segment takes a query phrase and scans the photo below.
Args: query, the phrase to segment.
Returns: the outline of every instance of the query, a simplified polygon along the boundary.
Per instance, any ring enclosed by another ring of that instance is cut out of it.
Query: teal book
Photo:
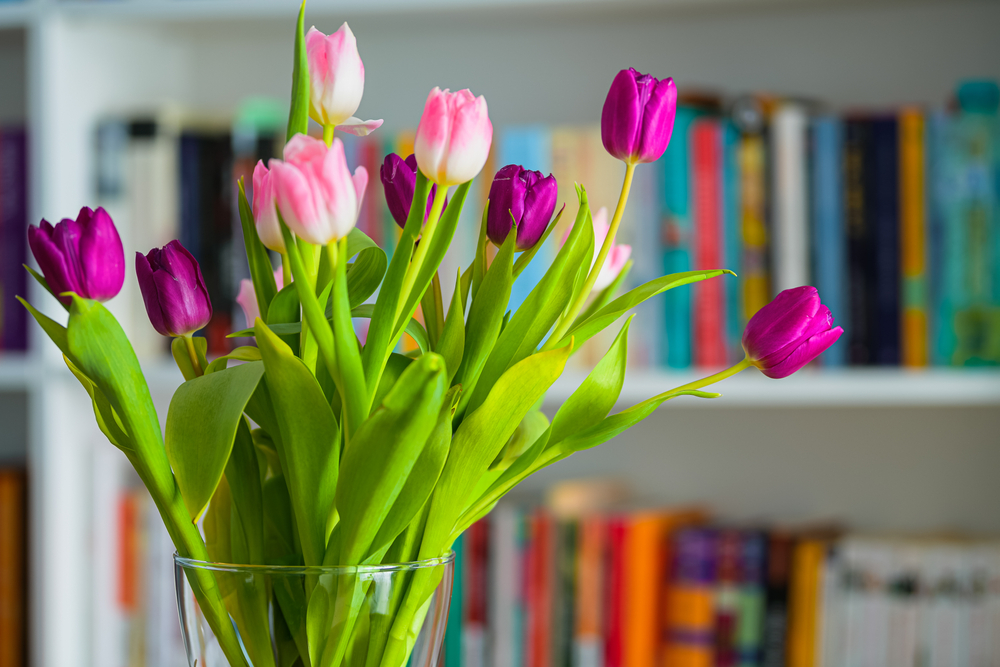
[[[845,241],[846,237],[843,200],[843,122],[832,115],[815,119],[812,126],[811,188],[813,260],[815,286],[822,296],[823,303],[829,307],[838,324],[850,329],[846,321],[848,310],[845,297],[846,285],[845,271],[847,266]],[[825,366],[843,366],[846,362],[847,340],[840,340],[820,356]]]
[[[509,127],[502,131],[499,144],[497,170],[509,164],[516,164],[526,169],[540,172],[547,177],[552,171],[552,149],[551,130],[547,126],[533,125]],[[525,268],[512,287],[509,308],[512,312],[516,311],[541,279],[550,263],[550,248],[544,247],[538,251],[530,264]]]
[[[692,270],[692,220],[690,206],[690,171],[691,167],[689,133],[692,123],[700,113],[691,107],[677,106],[676,114],[670,144],[659,162],[662,170],[662,221],[663,270],[666,275]],[[664,342],[667,349],[660,356],[669,368],[684,369],[692,366],[692,289],[684,287],[667,291],[663,296],[665,313]]]
[[[722,181],[723,267],[732,270],[740,275],[741,271],[740,260],[743,251],[742,242],[741,188],[740,155],[741,133],[732,121],[723,121],[721,125],[722,149]],[[742,292],[738,280],[729,275],[717,279],[723,281],[724,292],[725,344],[727,356],[730,362],[737,362],[744,357],[741,340],[744,326]]]
[[[945,290],[945,266],[948,202],[953,192],[948,175],[954,171],[950,163],[953,158],[950,136],[953,129],[953,118],[942,109],[929,113],[926,128],[928,205],[927,232],[927,269],[929,328],[929,360],[932,365],[949,364],[954,345],[952,329],[946,325],[949,320],[950,303]]]
[[[443,667],[462,667],[462,656],[463,652],[462,637],[463,626],[464,572],[464,535],[460,535],[455,541],[452,548],[455,553],[452,593],[447,622],[444,644],[444,656]]]

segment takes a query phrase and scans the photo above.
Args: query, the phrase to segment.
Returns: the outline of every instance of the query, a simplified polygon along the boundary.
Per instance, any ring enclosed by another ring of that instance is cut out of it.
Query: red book
[[[694,269],[701,270],[722,268],[722,203],[721,170],[722,137],[719,121],[704,119],[693,123],[691,133],[692,152],[694,243]],[[696,282],[694,305],[694,361],[697,366],[712,368],[726,365],[726,350],[724,338],[724,304],[723,277]]]
[[[531,540],[528,554],[526,611],[527,615],[525,629],[527,637],[525,667],[550,667],[552,623],[552,614],[554,555],[554,523],[552,517],[539,510],[531,519]]]
[[[625,574],[626,560],[625,551],[629,520],[625,517],[614,517],[608,523],[608,552],[606,582],[608,599],[605,607],[607,611],[606,619],[605,667],[624,667],[624,652]]]

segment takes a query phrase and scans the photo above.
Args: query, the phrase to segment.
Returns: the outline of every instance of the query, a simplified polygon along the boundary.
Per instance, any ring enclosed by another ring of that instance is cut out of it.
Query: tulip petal
[[[843,332],[843,328],[839,326],[811,336],[797,347],[783,360],[779,363],[762,370],[765,375],[774,379],[784,378],[796,372],[818,356],[839,339]]]
[[[101,206],[87,217],[82,227],[79,245],[79,262],[84,281],[82,296],[101,301],[107,301],[119,293],[124,283],[125,272],[123,244],[111,218],[103,208]]]
[[[252,281],[248,279],[242,279],[240,285],[240,289],[235,301],[240,305],[244,313],[247,328],[252,327],[260,313]]]
[[[460,97],[460,105],[455,111],[448,150],[446,173],[441,185],[456,185],[472,179],[484,168],[492,141],[493,128],[488,116],[487,102],[483,96],[476,97],[467,89],[458,93]]]
[[[161,335],[166,336],[170,335],[165,322],[158,298],[158,293],[153,278],[153,271],[148,259],[141,253],[137,251],[135,265],[137,278],[149,320],[154,329]]]
[[[360,166],[356,169],[352,178],[357,200],[357,210],[355,220],[360,211],[363,201],[364,195],[368,182],[368,173],[364,166]]]
[[[419,167],[428,179],[439,183],[444,181],[446,156],[451,133],[452,117],[449,91],[435,87],[429,94],[416,133],[414,145],[414,154]]]
[[[754,315],[747,324],[742,340],[743,346],[752,359],[761,360],[775,358],[776,352],[778,360],[787,355],[786,348],[802,340],[804,335],[816,333],[811,331],[812,321],[821,306],[817,290],[809,285],[783,291]]]
[[[355,117],[351,117],[337,125],[337,129],[341,130],[350,134],[361,137],[366,136],[378,128],[383,124],[383,119],[363,121]]]
[[[644,105],[641,127],[637,138],[635,150],[635,161],[642,163],[652,162],[660,158],[667,148],[672,132],[676,110],[677,90],[672,78],[668,78],[656,83]]]
[[[607,152],[619,160],[628,160],[636,148],[636,138],[641,128],[642,109],[639,102],[639,93],[635,78],[636,74],[635,70],[621,70],[615,77],[607,95],[602,111],[601,126],[602,142]]]
[[[80,292],[78,287],[62,252],[53,241],[54,229],[50,223],[43,219],[38,227],[33,226],[29,227],[28,234],[29,246],[34,257],[53,294],[57,295],[67,292]],[[71,302],[71,297],[56,297],[67,306]]]

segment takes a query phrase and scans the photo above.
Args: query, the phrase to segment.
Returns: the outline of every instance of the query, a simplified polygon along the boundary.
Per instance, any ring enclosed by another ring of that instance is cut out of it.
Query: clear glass
[[[441,653],[452,588],[454,552],[445,557],[408,563],[365,567],[325,567],[232,565],[191,560],[174,555],[176,592],[183,639],[190,667],[280,667],[306,665],[317,667],[437,667]],[[206,601],[221,598],[221,606]]]

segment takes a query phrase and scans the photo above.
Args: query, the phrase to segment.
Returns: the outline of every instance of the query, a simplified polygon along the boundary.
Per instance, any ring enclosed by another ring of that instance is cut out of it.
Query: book
[[[765,598],[766,537],[763,532],[756,530],[743,530],[740,535],[740,549],[738,565],[738,607],[735,634],[735,645],[737,653],[737,664],[741,667],[752,667],[760,664],[763,638]]]
[[[828,306],[840,325],[850,331],[846,294],[846,244],[843,191],[843,124],[838,117],[824,116],[814,120],[812,126],[812,253],[815,282],[824,304]],[[843,366],[846,362],[847,340],[838,340],[820,356],[824,365],[834,367]]]
[[[867,201],[870,196],[868,189],[871,179],[868,174],[870,170],[866,157],[869,152],[871,128],[868,119],[850,117],[845,124],[844,144],[845,156],[845,202],[847,231],[848,313],[850,328],[845,330],[848,344],[848,359],[852,365],[866,365],[874,362],[874,352],[872,348],[874,297],[874,259],[873,255],[874,235],[870,214],[870,206]]]
[[[27,664],[27,564],[27,510],[26,475],[24,469],[2,468],[0,472],[0,667],[22,667]]]
[[[742,235],[740,157],[741,135],[734,122],[724,119],[721,123],[722,146],[721,150],[722,230],[723,245],[722,266],[740,275],[742,271]],[[735,363],[744,357],[741,340],[746,321],[744,316],[743,295],[738,279],[728,276],[717,278],[723,285],[725,304],[725,343],[727,363]]]
[[[553,577],[554,563],[554,520],[545,510],[537,510],[530,518],[530,540],[527,552],[526,577],[526,602],[524,632],[525,636],[525,650],[524,663],[525,667],[548,667],[551,659]]]
[[[455,554],[453,570],[453,581],[443,649],[443,660],[445,667],[463,667],[463,615],[465,594],[464,589],[464,572],[466,559],[465,552],[465,534],[458,537],[453,544],[452,549]]]
[[[773,183],[772,181],[774,225],[774,258],[773,289],[775,293],[791,288],[809,284],[810,276],[808,235],[807,231],[808,219],[807,160],[806,156],[808,121],[805,106],[795,102],[780,103],[772,116]]]
[[[577,667],[601,667],[604,663],[604,648],[605,602],[603,594],[605,586],[604,562],[608,536],[606,519],[599,515],[591,515],[580,520],[577,546],[578,554],[578,564],[576,572],[576,602],[573,665]]]
[[[822,640],[821,601],[822,576],[826,550],[826,543],[817,539],[803,539],[796,544],[792,552],[792,558],[789,597],[789,620],[787,630],[787,667],[816,667],[819,663],[818,659],[821,655]]]
[[[899,114],[899,182],[900,260],[902,276],[901,297],[902,303],[901,358],[903,366],[919,367],[928,365],[928,312],[926,190],[925,123],[922,111],[915,108],[905,108]]]
[[[691,127],[692,191],[692,220],[694,240],[694,270],[718,269],[722,267],[722,154],[722,139],[719,121],[712,119],[698,119]],[[725,365],[727,356],[724,336],[725,306],[722,279],[712,279],[695,283],[693,309],[693,348],[695,365],[707,368],[719,368]]]
[[[28,145],[26,128],[17,126],[2,126],[0,130],[0,351],[27,351],[28,345],[27,312],[14,297],[18,296],[27,297],[27,274],[23,267],[27,260],[28,192]]]
[[[675,535],[673,545],[673,560],[670,572],[672,580],[669,600],[667,604],[668,623],[664,664],[676,667],[709,667],[714,664],[714,588],[716,580],[716,535],[713,530],[705,528],[685,528]]]
[[[900,365],[900,278],[899,189],[899,133],[897,117],[890,116],[872,119],[870,150],[866,203],[868,210],[866,214],[872,223],[875,301],[872,316],[872,350],[874,363],[881,365]]]
[[[608,523],[608,551],[605,563],[604,581],[606,586],[604,608],[607,613],[605,622],[604,663],[605,667],[625,667],[625,630],[624,625],[625,591],[626,546],[628,531],[628,519],[623,516],[613,516]]]
[[[463,667],[483,667],[486,663],[487,648],[486,644],[488,580],[489,534],[489,518],[479,520],[467,529],[463,543],[465,551],[465,565],[463,569],[462,662]]]
[[[553,588],[552,650],[550,664],[554,667],[573,667],[576,599],[576,574],[578,562],[578,554],[579,524],[574,518],[556,521],[554,528],[555,541]]]
[[[771,289],[769,266],[769,235],[766,220],[767,201],[766,172],[766,144],[761,133],[751,133],[743,135],[740,147],[741,189],[742,291],[743,295],[744,319],[748,321],[758,310],[770,301]]]
[[[490,515],[490,542],[492,549],[489,561],[490,575],[489,619],[491,667],[516,667],[520,665],[521,618],[523,602],[520,595],[522,588],[520,582],[522,575],[521,562],[523,511],[509,504],[500,504]]]
[[[788,599],[794,538],[790,533],[783,531],[773,531],[767,535],[767,559],[765,584],[766,588],[761,663],[762,667],[786,667],[786,644],[788,632]]]

